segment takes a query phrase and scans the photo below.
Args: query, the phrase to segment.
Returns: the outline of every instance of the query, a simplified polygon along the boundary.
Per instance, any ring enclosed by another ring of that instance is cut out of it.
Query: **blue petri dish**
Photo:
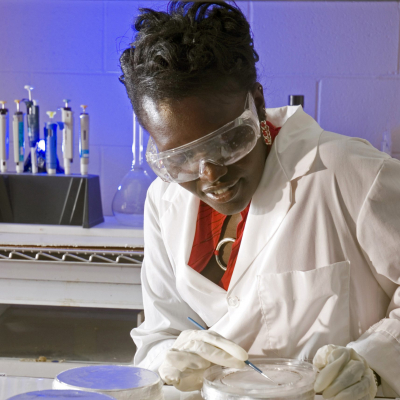
[[[135,400],[148,399],[156,400],[162,397],[162,388],[163,384],[158,374],[152,371],[131,366],[107,365],[97,365],[74,368],[60,373],[53,382],[53,389],[82,390],[98,392],[109,395],[117,399],[127,399],[134,398]]]
[[[34,391],[21,394],[11,397],[7,400],[116,400],[112,397],[104,394],[94,392],[90,392],[75,390],[43,390],[41,391]]]

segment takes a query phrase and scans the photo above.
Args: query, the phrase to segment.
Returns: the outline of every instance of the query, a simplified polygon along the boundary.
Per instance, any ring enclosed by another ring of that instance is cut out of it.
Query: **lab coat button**
[[[228,299],[228,305],[232,307],[238,307],[239,305],[239,301],[240,301],[238,297],[234,296],[229,296]]]

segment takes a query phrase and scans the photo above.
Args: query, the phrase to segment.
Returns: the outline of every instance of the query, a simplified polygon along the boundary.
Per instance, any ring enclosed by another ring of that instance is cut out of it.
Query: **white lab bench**
[[[0,400],[5,400],[14,395],[31,391],[51,389],[52,383],[52,379],[33,378],[15,377],[0,377]],[[173,387],[164,386],[164,400],[201,400],[202,398],[199,392],[187,392],[189,393],[180,392]],[[323,400],[322,396],[319,395],[315,396],[315,400]]]
[[[143,231],[121,225],[112,217],[105,217],[105,222],[89,229],[73,226],[12,224],[0,223],[0,306],[10,304],[87,307],[133,309],[143,309],[140,281],[140,270],[143,253]]]

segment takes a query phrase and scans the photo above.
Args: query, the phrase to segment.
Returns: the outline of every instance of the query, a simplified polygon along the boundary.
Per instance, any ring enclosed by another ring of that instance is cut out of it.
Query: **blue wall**
[[[364,137],[379,149],[384,129],[391,129],[393,141],[393,156],[400,158],[400,65],[399,36],[400,2],[341,2],[243,1],[238,3],[248,17],[254,33],[256,46],[261,58],[259,68],[260,80],[265,87],[267,107],[286,106],[289,94],[305,94],[305,111],[317,119],[323,128],[351,136]],[[131,24],[140,6],[166,9],[166,1],[0,0],[0,100],[7,100],[10,111],[14,111],[13,99],[26,97],[25,84],[36,86],[32,96],[41,104],[41,122],[46,120],[45,110],[54,110],[62,105],[62,98],[71,98],[73,110],[78,114],[80,104],[87,104],[91,119],[91,149],[90,172],[100,175],[101,179],[104,213],[110,216],[112,199],[121,179],[129,169],[132,161],[132,111],[124,88],[119,82],[118,55],[132,40]],[[77,139],[73,172],[79,171]]]

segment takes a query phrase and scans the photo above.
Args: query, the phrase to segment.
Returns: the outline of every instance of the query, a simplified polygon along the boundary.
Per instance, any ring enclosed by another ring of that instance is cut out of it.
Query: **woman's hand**
[[[199,390],[202,386],[204,371],[213,364],[241,369],[245,367],[244,361],[248,360],[248,355],[246,351],[231,341],[212,331],[191,330],[187,330],[182,332],[166,355],[165,359],[159,369],[160,375],[164,382],[171,385],[182,391],[186,391]]]
[[[316,392],[322,392],[324,399],[347,400],[370,400],[374,399],[377,392],[377,387],[375,382],[374,373],[365,360],[353,349],[340,346],[331,345],[327,345],[320,348],[313,359],[313,363],[320,371],[314,386]]]

